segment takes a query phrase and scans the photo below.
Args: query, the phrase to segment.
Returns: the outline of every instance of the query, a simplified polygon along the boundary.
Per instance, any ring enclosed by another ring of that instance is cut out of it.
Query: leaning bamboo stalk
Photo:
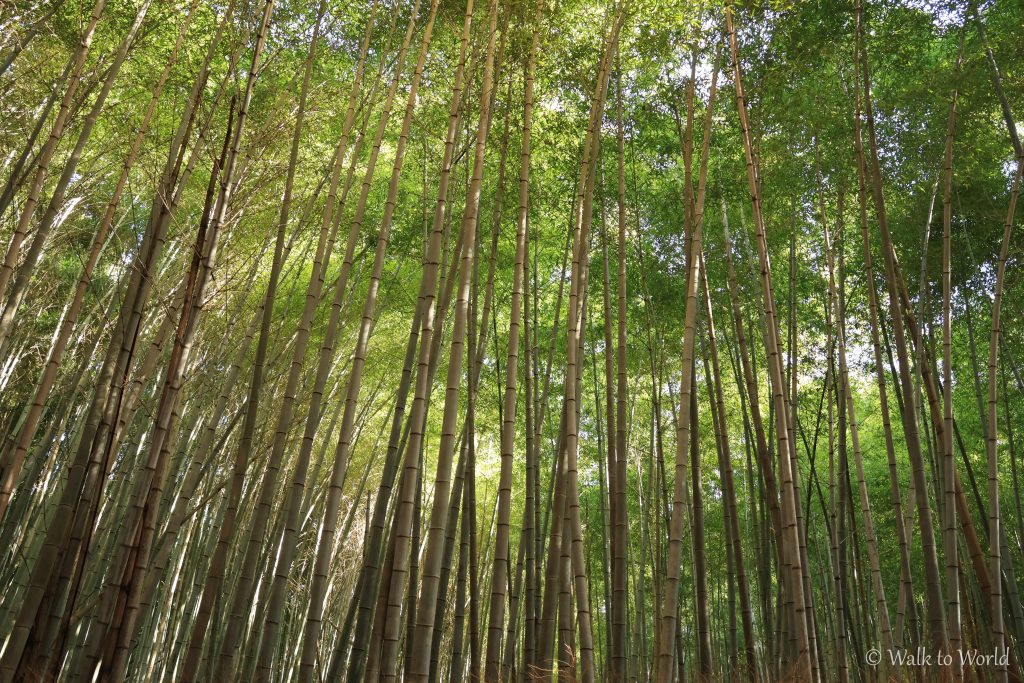
[[[936,649],[948,647],[945,617],[941,602],[941,592],[935,541],[916,416],[913,412],[912,381],[907,354],[906,336],[895,263],[885,209],[880,168],[874,131],[874,118],[871,97],[870,73],[866,48],[863,43],[863,9],[858,2],[855,64],[859,70],[857,85],[857,113],[855,117],[855,144],[860,162],[870,171],[871,189],[875,205],[882,245],[885,279],[889,294],[891,324],[899,363],[900,387],[904,408],[902,420],[908,451],[914,474],[922,543],[925,559],[928,616],[931,640]],[[865,120],[869,154],[865,153],[862,138],[861,113],[862,109]]]
[[[226,508],[195,618],[192,625],[182,673],[183,681],[195,680],[200,665],[205,636],[212,610],[214,600],[219,592],[225,575],[229,545],[233,535],[256,427],[276,294],[284,255],[284,221],[279,220],[274,256],[267,288],[264,294],[262,316],[242,431],[232,468]],[[361,79],[373,18],[373,9],[364,37],[356,72],[351,89],[341,140],[334,156],[334,165],[314,264],[320,262],[331,220],[344,151],[354,115],[355,96]],[[314,265],[311,281],[317,281],[317,267]]]
[[[484,154],[489,128],[494,73],[497,30],[498,0],[491,0],[485,63],[480,95],[479,118],[474,148],[473,169],[462,220],[463,245],[459,285],[450,351],[433,503],[422,570],[422,583],[417,610],[416,639],[422,644],[430,643],[435,625],[436,604],[447,519],[447,501],[450,495],[452,457],[456,439],[455,427],[457,418],[471,283],[476,257],[475,247],[484,163]],[[419,647],[412,653],[411,680],[418,681],[425,680],[429,669],[429,647]],[[401,604],[390,600],[387,632],[393,632],[401,612]],[[385,633],[384,664],[388,664],[389,643],[397,643]],[[400,537],[401,557],[406,558],[408,550]],[[390,593],[395,596],[395,579],[393,575]]]
[[[660,607],[660,630],[656,653],[656,681],[667,683],[676,675],[676,634],[679,616],[679,588],[685,515],[689,507],[684,496],[687,482],[694,486],[694,493],[699,483],[699,473],[688,473],[686,466],[688,449],[692,447],[696,406],[694,402],[696,316],[698,309],[698,281],[701,265],[699,256],[703,237],[704,204],[707,176],[707,164],[710,148],[713,106],[718,74],[714,68],[706,111],[698,174],[698,188],[691,216],[685,293],[686,299],[678,411],[676,417],[676,458],[673,505],[669,527],[669,541],[664,593]],[[701,659],[702,675],[710,674],[710,649],[708,640]]]
[[[735,30],[732,17],[732,7],[726,7],[726,22],[733,64],[737,104],[747,169],[748,187],[752,199],[762,294],[766,317],[766,338],[767,362],[771,383],[778,444],[782,507],[781,553],[789,556],[790,578],[788,585],[792,603],[790,628],[795,642],[797,659],[794,663],[799,674],[810,680],[816,680],[817,664],[806,619],[807,597],[804,593],[802,563],[799,550],[801,542],[798,527],[795,490],[795,474],[791,466],[787,419],[775,307],[761,202],[758,163],[754,155]]]
[[[953,445],[952,362],[951,269],[951,234],[953,179],[953,150],[958,102],[958,88],[954,87],[951,96],[943,156],[943,246],[942,277],[943,299],[942,329],[943,377],[943,417],[944,433],[940,444],[943,493],[942,524],[943,551],[945,563],[946,612],[947,628],[951,651],[960,652],[962,644],[958,548],[956,525],[955,491],[954,484],[956,473]],[[964,34],[962,31],[955,71],[959,75],[963,58]],[[953,676],[959,676],[962,671],[962,663],[957,659],[953,665]]]
[[[313,320],[322,294],[325,272],[330,261],[336,226],[332,226],[326,248],[321,251],[318,243],[318,254],[323,253],[323,263],[319,264],[310,280],[284,395],[275,429],[270,459],[262,480],[254,522],[250,528],[242,562],[242,573],[233,593],[228,624],[217,665],[219,677],[232,677],[234,668],[237,644],[241,637],[244,623],[256,583],[257,563],[265,532],[269,525],[276,488],[277,478],[282,468],[291,423],[296,407],[298,389],[303,370],[302,360],[309,342]],[[362,223],[368,190],[374,175],[383,137],[390,118],[408,50],[415,28],[415,21],[418,10],[418,3],[410,17],[398,55],[394,74],[387,92],[367,163],[356,210],[353,220],[354,226]],[[351,269],[353,241],[350,235],[337,288],[345,292],[344,284]],[[330,217],[335,207],[331,205],[325,211],[324,226],[331,225]],[[354,101],[354,93],[358,91],[354,82],[350,102],[350,108]],[[340,302],[335,302],[334,308],[340,308]],[[347,131],[343,131],[343,138],[347,138]],[[321,240],[325,237],[322,229]]]
[[[0,488],[0,519],[4,515],[14,483],[29,448],[35,436],[44,407],[55,382],[65,351],[78,319],[93,272],[114,221],[115,214],[125,187],[144,140],[161,94],[176,60],[178,52],[190,25],[197,2],[193,2],[179,32],[174,46],[156,83],[135,137],[123,162],[121,172],[107,205],[77,284],[68,310],[65,314],[56,337],[53,342],[27,414],[20,428],[11,460],[5,463],[4,479]]]
[[[134,639],[142,591],[156,529],[156,518],[167,475],[171,427],[184,380],[184,373],[195,335],[198,319],[205,303],[206,293],[217,259],[219,237],[226,224],[236,165],[246,118],[256,78],[257,65],[263,42],[258,38],[245,92],[238,107],[234,130],[232,126],[233,112],[229,113],[228,129],[231,146],[214,175],[220,182],[216,211],[205,234],[202,225],[198,237],[192,267],[195,272],[182,312],[182,317],[166,375],[156,429],[152,438],[150,460],[153,464],[149,482],[138,494],[144,504],[137,515],[139,528],[134,549],[134,563],[127,568],[120,590],[126,594],[124,612],[111,635],[117,635],[113,658],[105,663],[101,671],[107,670],[110,680],[118,682],[125,680],[128,672],[128,659]]]
[[[529,203],[530,147],[532,126],[534,75],[538,31],[534,29],[525,77],[519,180],[519,198],[510,321],[501,431],[500,435],[501,459],[494,566],[492,573],[486,665],[484,677],[486,681],[497,681],[499,677],[499,662],[504,623],[505,591],[508,572],[512,488],[519,351],[521,327],[520,320],[523,315],[523,296],[528,245],[527,234]]]
[[[840,393],[844,400],[853,452],[865,536],[876,603],[876,615],[884,647],[890,652],[895,647],[881,573],[880,556],[870,505],[859,438],[859,424],[856,416],[853,392],[850,386],[846,352],[845,319],[841,296],[837,291],[835,274],[836,268],[832,242],[829,229],[825,220],[824,197],[819,201],[828,272],[828,287],[835,327]],[[884,660],[880,665],[883,677],[886,669]],[[846,476],[845,470],[840,476]]]
[[[124,299],[102,364],[97,374],[96,389],[87,409],[66,484],[57,507],[57,513],[40,533],[43,540],[15,626],[0,663],[0,676],[12,675],[25,653],[25,644],[32,631],[41,599],[48,594],[55,579],[54,570],[64,556],[81,552],[86,519],[98,503],[98,486],[106,471],[108,458],[104,449],[92,446],[104,444],[104,434],[109,421],[111,383],[124,376],[125,350],[125,338],[134,338],[140,316],[139,300],[148,297],[150,279],[143,276],[138,264],[142,258],[150,263],[162,246],[167,225],[177,205],[182,185],[175,191],[175,181],[186,182],[199,155],[192,154],[182,169],[185,152],[184,141],[195,122],[198,102],[207,82],[212,57],[234,5],[229,4],[208,49],[190,94],[169,149],[167,161],[157,189],[149,224],[140,250],[132,264],[132,275],[124,292],[134,292],[135,296]],[[206,139],[208,119],[200,125],[199,145]],[[214,99],[218,102],[223,89],[223,81]]]
[[[746,668],[746,675],[755,682],[759,679],[755,650],[756,646],[750,602],[750,594],[743,554],[739,515],[733,473],[725,406],[711,298],[704,258],[701,253],[700,277],[705,305],[706,324],[708,335],[708,346],[711,362],[713,392],[710,398],[711,411],[720,449],[720,473],[728,516],[730,549],[738,586]]]
[[[417,99],[417,94],[438,8],[438,0],[433,0],[423,35],[418,59],[410,86],[407,105],[395,155],[394,164],[375,252],[369,286],[364,305],[348,383],[341,429],[329,486],[324,521],[320,528],[310,602],[304,634],[300,681],[312,681],[319,637],[319,625],[322,618],[322,601],[326,591],[330,559],[341,501],[342,488],[347,471],[355,416],[376,304],[376,296],[383,273],[384,259],[397,200],[402,163]]]
[[[275,259],[279,268],[283,256],[284,238],[289,220],[297,162],[312,70],[320,35],[325,6],[322,0],[318,7],[315,24],[303,68],[297,109],[291,142],[288,168],[278,221],[275,249]],[[275,649],[283,595],[283,587],[278,579],[280,572],[276,572],[268,601],[267,614],[259,647],[259,663],[256,670],[257,680],[266,680],[268,659],[272,661]],[[290,510],[298,511],[298,504],[294,492],[290,492],[288,503],[291,507],[286,515],[289,523],[286,527],[285,538],[288,528],[294,528],[296,521]],[[282,539],[278,559],[279,567],[289,561],[287,541]],[[311,399],[310,413],[320,414],[319,405]],[[313,397],[319,395],[314,388]]]
[[[459,62],[456,69],[434,214],[426,251],[417,302],[417,312],[412,324],[405,356],[411,362],[419,337],[419,347],[413,403],[408,420],[409,436],[405,446],[406,456],[399,488],[404,487],[410,464],[419,462],[410,459],[422,442],[427,398],[430,388],[435,360],[430,356],[434,329],[435,299],[443,236],[446,230],[447,203],[455,141],[461,116],[460,104],[462,97],[468,43],[473,12],[470,0],[464,16]],[[347,680],[353,683],[362,679],[367,660],[368,648],[378,595],[382,593],[380,558],[385,519],[393,488],[399,454],[398,439],[401,429],[397,409],[388,450],[388,460],[375,505],[365,557],[360,572],[357,594],[352,598],[359,603],[347,675]],[[411,369],[402,376],[407,391],[413,375]],[[371,667],[376,667],[376,657],[371,657]],[[400,508],[395,513],[396,523],[401,512]]]
[[[74,146],[64,164],[63,168],[51,193],[50,199],[40,219],[34,227],[32,240],[21,264],[15,273],[13,281],[0,285],[0,292],[10,283],[10,291],[0,317],[0,348],[7,338],[14,323],[15,316],[25,295],[51,230],[59,224],[61,209],[67,190],[75,176],[79,162],[114,83],[128,55],[130,49],[135,43],[153,0],[144,0],[137,10],[131,27],[122,39],[104,78],[103,83],[83,122]]]
[[[97,0],[81,37],[72,61],[73,65],[69,81],[52,127],[35,163],[36,172],[20,214],[3,262],[0,266],[0,297],[6,294],[7,287],[21,254],[21,250],[42,191],[49,172],[49,166],[70,117],[72,104],[76,93],[83,80],[83,71],[95,34],[96,27],[106,4],[106,0]]]
[[[563,533],[562,545],[569,553],[579,632],[579,670],[584,683],[589,683],[596,678],[595,654],[588,582],[584,564],[583,539],[580,508],[578,460],[579,448],[579,407],[581,398],[578,380],[583,376],[579,370],[585,307],[592,206],[598,153],[600,149],[600,125],[607,93],[612,56],[625,16],[621,5],[616,11],[603,46],[602,56],[595,84],[595,89],[577,184],[578,189],[574,209],[574,231],[571,282],[567,323],[567,351],[565,378],[564,425],[562,431],[565,453],[565,469],[561,473],[566,491],[566,520],[569,524],[568,534]]]
[[[999,463],[997,438],[997,399],[996,378],[999,342],[1001,333],[1001,309],[1006,267],[1016,206],[1020,191],[1021,177],[1024,170],[1024,156],[1019,156],[1011,187],[1009,203],[997,265],[992,307],[990,341],[987,369],[988,399],[986,448],[988,465],[988,511],[990,576],[993,577],[990,602],[991,629],[996,653],[1001,655],[1007,649],[1003,611],[1001,538],[1002,534],[999,495]],[[996,663],[996,679],[1004,681],[1008,680],[1008,663],[1001,658]]]

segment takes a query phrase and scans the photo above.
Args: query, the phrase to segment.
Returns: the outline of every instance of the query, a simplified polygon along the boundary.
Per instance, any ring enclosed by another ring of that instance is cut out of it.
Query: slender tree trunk
[[[63,134],[71,113],[71,107],[77,91],[83,80],[83,71],[95,34],[96,27],[107,0],[97,0],[72,59],[73,65],[69,81],[49,135],[34,164],[36,172],[20,214],[3,262],[0,266],[0,298],[7,294],[7,288],[21,254],[21,250],[50,169],[50,163]]]
[[[483,79],[480,97],[480,113],[474,149],[473,170],[462,221],[463,246],[459,287],[453,327],[433,502],[423,564],[423,580],[417,611],[416,640],[422,644],[430,643],[435,626],[436,604],[447,519],[447,507],[451,486],[451,469],[456,435],[455,430],[462,373],[471,280],[476,253],[475,246],[484,162],[484,154],[488,131],[494,72],[498,1],[492,0],[490,5],[488,35]],[[392,576],[389,592],[388,613],[383,661],[387,666],[389,654],[394,652],[398,642],[394,638],[401,616],[400,588],[404,572],[399,568]],[[420,647],[410,654],[413,659],[410,670],[412,680],[425,680],[429,671],[430,647]],[[409,552],[406,539],[400,538],[396,558],[400,558],[399,567],[406,562]],[[404,488],[399,497],[405,507],[406,492]],[[414,433],[423,427],[414,423]],[[390,676],[385,668],[385,679]]]
[[[988,510],[990,575],[992,579],[991,600],[991,628],[995,651],[1000,657],[996,663],[996,678],[1002,681],[1008,680],[1008,665],[1002,655],[1008,653],[1003,612],[1002,575],[1002,534],[999,495],[999,474],[996,372],[1001,325],[1000,321],[1002,298],[1011,234],[1024,166],[1024,155],[1018,155],[1017,168],[1012,180],[1010,198],[996,270],[996,278],[993,294],[992,317],[987,372],[988,395],[987,428],[986,446],[988,465]]]
[[[713,386],[713,393],[710,397],[711,412],[720,450],[719,464],[724,496],[724,502],[728,516],[728,533],[732,562],[735,568],[743,633],[746,676],[756,682],[759,678],[756,657],[753,621],[748,580],[743,555],[739,516],[735,487],[725,406],[711,298],[706,269],[702,263],[700,272],[706,309],[706,322],[708,333],[708,350],[710,354],[712,373],[708,373],[705,364],[705,374]],[[703,262],[703,253],[699,257]]]
[[[788,564],[791,576],[787,584],[792,598],[791,627],[795,642],[797,659],[794,663],[796,675],[814,681],[818,667],[815,654],[811,648],[811,636],[808,631],[806,613],[808,596],[804,595],[802,561],[799,550],[801,542],[797,517],[796,482],[789,455],[787,412],[785,401],[774,299],[761,204],[759,171],[753,151],[735,29],[733,24],[731,7],[726,7],[726,20],[734,72],[738,111],[744,144],[749,190],[751,195],[756,233],[762,295],[767,322],[766,338],[767,362],[772,388],[781,483],[782,523],[780,538],[780,554],[789,557]]]
[[[717,67],[713,71],[712,84],[707,104],[696,202],[692,214],[687,263],[686,305],[682,357],[682,376],[676,430],[676,465],[674,501],[671,517],[665,587],[660,617],[660,641],[657,649],[656,678],[659,683],[668,683],[673,677],[676,667],[675,641],[678,622],[679,578],[681,564],[684,515],[688,507],[684,494],[687,479],[686,464],[687,447],[691,447],[691,431],[696,429],[696,424],[691,424],[695,411],[693,383],[695,378],[695,355],[694,348],[700,267],[699,253],[702,248],[704,203],[707,177],[707,167],[712,127],[714,99],[718,73]],[[702,640],[701,677],[710,676],[710,634],[706,633]],[[695,494],[699,484],[699,473],[694,473],[693,480]],[[703,525],[702,517],[694,523]]]
[[[515,420],[517,412],[517,387],[520,335],[520,318],[523,314],[523,294],[528,245],[527,234],[529,202],[530,142],[532,124],[534,69],[537,39],[534,29],[525,75],[520,171],[519,176],[519,205],[517,219],[516,245],[507,357],[500,440],[502,461],[499,485],[494,567],[492,572],[485,677],[487,682],[499,680],[499,661],[504,624],[505,590],[507,581],[515,431]]]
[[[192,682],[198,674],[208,625],[214,602],[219,596],[227,567],[229,545],[235,532],[235,525],[256,429],[272,320],[283,255],[285,221],[279,220],[274,259],[263,302],[262,319],[253,368],[242,431],[233,467],[227,506],[193,626],[182,675],[183,680]],[[376,8],[373,4],[361,47],[359,60],[351,87],[341,139],[335,153],[334,163],[310,280],[311,285],[319,279],[336,203],[337,191],[343,159],[355,113],[355,104],[361,81]],[[310,308],[315,308],[316,297],[307,294],[303,317],[311,317]],[[303,335],[301,322],[296,346],[300,346]]]
[[[564,436],[566,455],[566,468],[563,474],[566,480],[566,511],[571,533],[570,552],[579,629],[580,673],[583,683],[590,683],[595,680],[596,672],[589,590],[584,563],[582,529],[579,507],[578,456],[578,407],[581,397],[578,389],[580,344],[585,307],[588,251],[595,172],[600,141],[599,127],[602,116],[611,66],[611,58],[624,18],[621,7],[615,15],[605,44],[595,90],[580,169],[574,221],[575,227],[572,275],[569,302],[565,383],[565,417]]]
[[[870,97],[870,75],[866,49],[863,44],[862,8],[858,5],[857,50],[854,63],[861,72],[856,79],[858,90],[858,110],[855,117],[855,141],[860,161],[867,175],[868,162],[863,151],[861,127],[861,103],[865,114],[870,153],[872,190],[882,241],[882,247],[885,265],[885,278],[889,292],[891,322],[900,366],[900,388],[904,406],[903,417],[904,434],[914,474],[926,574],[928,600],[927,605],[933,647],[944,649],[948,647],[934,535],[916,418],[912,411],[911,380],[905,340],[903,313],[899,296],[899,288],[882,193],[881,174],[874,134],[874,122]]]
[[[627,463],[628,366],[627,361],[627,286],[626,253],[627,243],[625,169],[624,117],[622,102],[622,74],[619,51],[616,55],[617,77],[616,81],[617,133],[618,152],[617,167],[618,268],[616,361],[617,365],[617,383],[616,458],[611,478],[614,483],[612,496],[615,503],[612,522],[612,587],[611,624],[612,659],[609,680],[622,683],[626,680],[630,655],[628,632],[628,504],[626,492],[628,484]]]
[[[371,278],[364,306],[349,379],[340,435],[336,451],[324,518],[318,538],[316,564],[303,647],[303,658],[300,681],[312,681],[319,637],[319,625],[322,618],[323,602],[326,593],[331,554],[333,550],[336,519],[340,510],[342,490],[348,464],[353,426],[376,304],[376,296],[383,273],[383,264],[395,209],[404,153],[415,108],[417,93],[438,8],[438,0],[434,0],[423,34],[421,46],[408,97],[408,102],[397,147],[394,165],[375,253]],[[353,223],[353,235],[357,231]]]
[[[278,250],[282,249],[289,220],[297,162],[313,61],[316,54],[324,8],[323,1],[319,6],[310,44],[304,64],[300,87],[298,106],[292,136],[288,168],[278,221],[275,248],[275,261],[280,268],[281,257]],[[259,664],[256,671],[258,680],[266,680],[266,670],[276,648],[277,627],[280,619],[281,599],[278,578],[282,572],[278,571],[274,577],[274,583],[268,603],[267,614],[260,643]],[[296,522],[290,511],[286,515],[285,539],[281,540],[277,557],[279,565],[290,559],[287,540],[288,529],[294,529]],[[294,499],[295,492],[291,492],[289,500],[292,509],[298,510],[298,501]],[[311,404],[310,412],[319,412],[319,405]]]
[[[0,292],[10,284],[10,291],[0,317],[0,348],[11,332],[15,317],[52,228],[58,223],[58,217],[68,188],[74,178],[79,161],[109,94],[131,47],[135,42],[153,0],[144,0],[137,10],[131,27],[120,43],[100,89],[83,123],[75,144],[52,191],[47,207],[35,227],[32,240],[23,262],[14,275],[13,282],[4,281],[2,268],[0,271]]]
[[[887,651],[894,651],[895,645],[890,622],[884,584],[882,580],[879,550],[872,517],[859,438],[859,425],[856,416],[853,392],[850,385],[846,353],[844,299],[841,291],[837,293],[835,260],[831,238],[825,217],[824,197],[819,201],[828,270],[829,292],[835,323],[840,395],[845,404],[840,406],[845,409],[849,423],[849,430],[852,446],[868,555],[876,604],[876,614],[882,642]],[[883,676],[887,670],[885,656],[879,665]],[[840,476],[847,477],[845,467]]]
[[[184,373],[193,342],[198,318],[202,310],[207,287],[216,263],[219,236],[227,221],[227,208],[230,202],[234,173],[262,46],[258,40],[244,95],[238,107],[237,120],[233,130],[234,106],[230,112],[224,150],[211,176],[211,191],[215,181],[219,183],[215,214],[211,216],[209,227],[201,224],[196,240],[188,287],[162,391],[156,424],[152,437],[146,475],[138,491],[132,525],[137,526],[129,553],[129,558],[119,590],[124,601],[123,614],[109,629],[100,676],[108,680],[124,681],[128,672],[128,658],[132,649],[141,596],[156,528],[156,519],[168,472],[169,444]],[[108,654],[112,645],[114,650],[112,659]]]
[[[176,208],[182,187],[190,175],[198,156],[193,153],[182,169],[186,150],[184,140],[194,124],[200,95],[206,85],[213,52],[221,37],[224,24],[221,20],[193,86],[169,149],[167,161],[159,183],[148,226],[140,248],[131,265],[132,275],[124,291],[128,294],[123,302],[108,345],[108,350],[97,374],[96,387],[88,407],[64,488],[54,514],[40,534],[42,541],[14,627],[0,662],[1,681],[12,675],[26,654],[25,647],[34,630],[42,599],[63,594],[61,587],[52,585],[54,581],[62,583],[71,574],[54,574],[56,566],[71,563],[81,553],[88,527],[87,520],[95,517],[102,479],[107,473],[109,460],[108,431],[112,412],[120,405],[113,395],[115,388],[125,381],[126,368],[137,338],[142,306],[149,295],[152,280],[145,275],[159,256],[166,234],[167,225]],[[199,144],[205,140],[208,120],[200,126]],[[230,4],[224,15],[225,21],[233,9]],[[74,601],[73,592],[67,599],[70,608]],[[222,87],[215,97],[214,110],[221,94]]]
[[[114,221],[114,217],[131,170],[137,158],[163,88],[166,83],[192,19],[196,3],[190,7],[164,68],[155,86],[136,135],[122,165],[122,170],[105,210],[74,292],[72,300],[50,349],[44,369],[36,387],[33,399],[18,434],[10,461],[6,461],[0,491],[0,519],[4,514],[13,488],[27,453],[35,436],[46,402],[55,383],[61,363],[78,319],[93,272]]]
[[[951,239],[953,160],[953,148],[958,100],[958,90],[955,86],[951,96],[943,159],[943,262],[942,271],[943,305],[942,339],[943,351],[943,417],[944,433],[940,445],[942,457],[941,479],[943,487],[942,520],[943,553],[945,562],[946,619],[950,650],[958,653],[962,648],[958,550],[957,546],[955,492],[954,483],[956,473],[953,449],[952,361],[951,274]],[[964,35],[961,31],[960,49],[958,53],[955,78],[959,76],[963,55]],[[951,671],[954,677],[962,675],[962,665],[956,657]]]

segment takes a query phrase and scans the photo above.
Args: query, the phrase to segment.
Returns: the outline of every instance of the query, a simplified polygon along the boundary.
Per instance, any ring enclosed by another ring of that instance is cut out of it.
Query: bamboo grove
[[[1024,324],[1021,220],[1016,214],[1024,157],[1015,118],[1024,106],[1024,8],[1010,0],[766,0],[752,3],[651,0],[8,0],[0,13],[0,682],[85,681],[760,681],[1024,681]]]

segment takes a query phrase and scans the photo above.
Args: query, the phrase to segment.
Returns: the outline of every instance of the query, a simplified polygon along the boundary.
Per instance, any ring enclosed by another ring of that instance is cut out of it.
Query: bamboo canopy
[[[999,681],[1024,681],[1024,298],[1022,225],[1016,210],[1024,168],[1018,121],[1024,106],[1023,5],[1011,1],[835,0],[784,3],[498,0],[14,0],[0,5],[0,583],[0,682],[417,682]]]

